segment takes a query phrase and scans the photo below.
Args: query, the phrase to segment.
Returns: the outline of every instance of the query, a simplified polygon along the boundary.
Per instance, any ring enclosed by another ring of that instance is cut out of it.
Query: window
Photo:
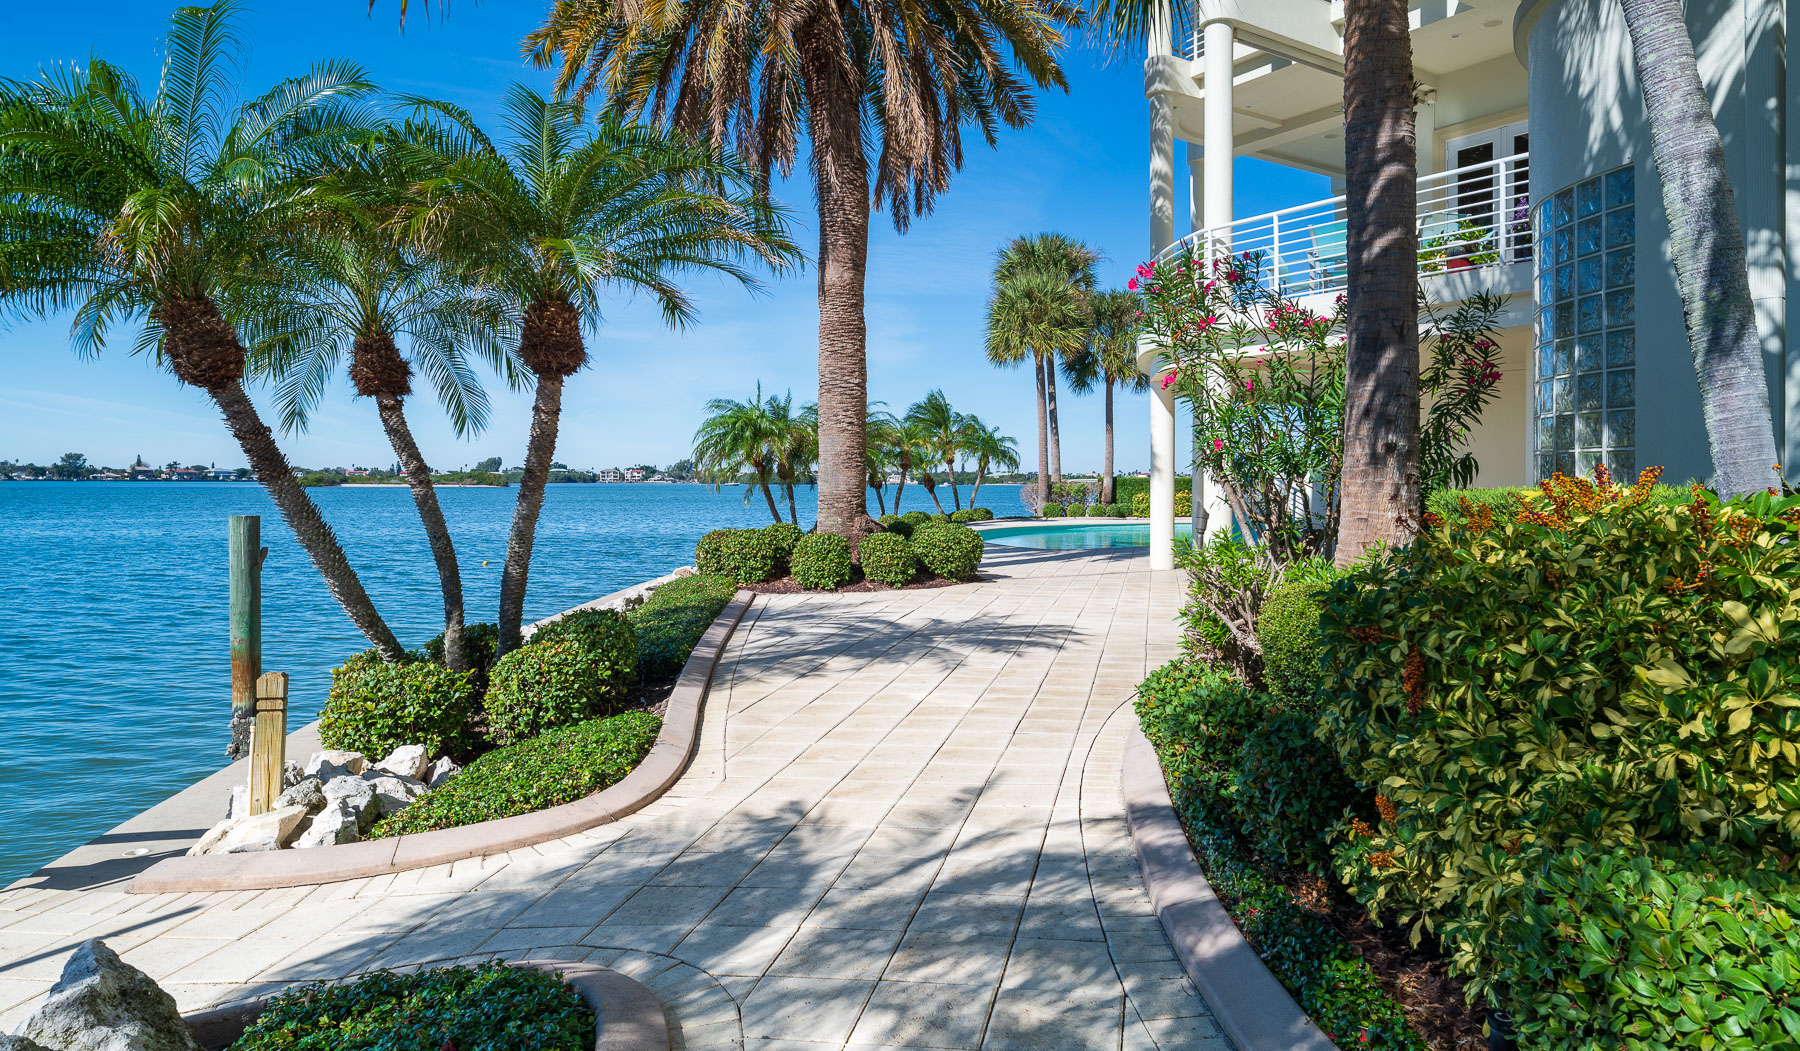
[[[1635,192],[1633,168],[1625,167],[1585,180],[1556,193],[1535,207],[1537,306],[1533,441],[1537,478],[1549,478],[1555,473],[1589,475],[1602,462],[1616,478],[1635,476]]]

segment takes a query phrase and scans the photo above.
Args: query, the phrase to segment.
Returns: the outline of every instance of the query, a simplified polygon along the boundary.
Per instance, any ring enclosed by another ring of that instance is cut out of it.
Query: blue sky
[[[1071,91],[1042,96],[1033,126],[1003,135],[995,151],[969,137],[966,163],[934,212],[898,236],[882,213],[873,220],[867,296],[870,396],[900,410],[932,387],[1017,438],[1029,461],[1035,454],[1035,418],[1029,372],[994,370],[982,357],[982,325],[988,276],[996,249],[1016,235],[1057,229],[1103,250],[1102,282],[1121,286],[1147,251],[1147,121],[1140,62],[1081,46],[1066,55]],[[756,384],[810,401],[817,386],[815,274],[809,269],[754,294],[704,279],[691,285],[700,321],[685,331],[669,331],[646,302],[614,301],[589,349],[594,363],[567,387],[558,459],[577,467],[669,463],[685,456],[706,399],[750,396]],[[244,459],[203,396],[131,354],[127,332],[96,360],[78,360],[68,348],[66,319],[11,322],[1,329],[0,458],[44,463],[71,449],[97,463],[124,464],[140,453],[148,460],[240,466]],[[390,91],[431,94],[489,116],[510,81],[546,88],[549,77],[524,65],[517,44],[547,10],[547,0],[461,0],[442,21],[412,16],[401,34],[390,1],[367,17],[363,0],[321,0],[310,4],[264,3],[250,11],[246,94],[330,55],[359,61]],[[89,5],[15,5],[0,43],[0,76],[31,77],[40,67],[99,55],[136,72],[148,92],[160,65],[159,41],[171,6],[105,0]],[[393,458],[371,407],[340,381],[308,433],[282,439],[294,462],[310,466],[390,463]],[[456,439],[426,396],[416,397],[411,418],[432,466],[451,469],[497,454],[510,466],[522,457],[530,398],[489,384],[495,410],[488,430],[469,441]],[[1248,215],[1328,195],[1323,178],[1254,161],[1239,160],[1237,214]],[[1064,468],[1097,470],[1101,457],[1101,402],[1065,395],[1061,402]],[[1148,468],[1147,394],[1117,398],[1117,464],[1121,471]],[[774,191],[795,213],[798,241],[816,246],[810,187],[803,174]],[[1186,215],[1185,187],[1178,187],[1177,216]]]

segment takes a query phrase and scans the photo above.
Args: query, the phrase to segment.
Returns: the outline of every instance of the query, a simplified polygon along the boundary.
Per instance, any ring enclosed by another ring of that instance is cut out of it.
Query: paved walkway
[[[667,797],[629,819],[538,848],[369,880],[263,892],[136,896],[110,891],[13,890],[0,896],[0,1030],[17,1025],[81,939],[98,935],[169,988],[187,1009],[370,969],[500,957],[593,960],[632,974],[662,997],[685,1048],[1221,1049],[1228,1047],[1175,960],[1145,897],[1120,803],[1120,765],[1132,687],[1175,650],[1180,578],[1146,572],[1142,557],[1016,551],[990,546],[984,584],[862,595],[760,597],[734,636],[716,674],[696,761]]]

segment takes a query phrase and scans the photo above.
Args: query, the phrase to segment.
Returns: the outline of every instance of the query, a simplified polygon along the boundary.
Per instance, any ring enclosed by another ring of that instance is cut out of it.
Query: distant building
[[[647,476],[646,471],[640,467],[627,468],[623,473],[626,481],[635,482],[642,482]]]
[[[127,480],[128,476],[120,472],[109,470],[104,470],[89,477],[94,480]]]
[[[200,472],[189,468],[174,468],[163,471],[163,479],[177,481],[196,481],[200,479]]]
[[[155,480],[159,474],[158,469],[145,465],[135,465],[129,469],[129,480]]]
[[[235,480],[237,473],[235,469],[221,469],[215,468],[207,472],[207,476],[210,480],[217,481],[224,481]]]
[[[616,468],[604,468],[597,472],[598,481],[615,483],[625,481],[625,474]]]

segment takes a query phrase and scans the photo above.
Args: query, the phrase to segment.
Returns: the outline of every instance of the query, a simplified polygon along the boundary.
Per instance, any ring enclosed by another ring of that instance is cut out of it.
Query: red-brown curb
[[[1154,750],[1134,720],[1123,759],[1123,790],[1130,829],[1149,897],[1168,938],[1189,977],[1207,1001],[1214,1018],[1239,1051],[1335,1051],[1336,1047],[1302,1010],[1243,937],[1202,872],[1174,809]]]
[[[202,892],[265,889],[322,884],[382,875],[500,853],[568,836],[628,816],[662,795],[684,771],[698,742],[700,712],[713,670],[729,638],[755,596],[740,590],[705,632],[688,659],[669,699],[658,739],[643,761],[618,783],[581,800],[529,814],[380,840],[296,850],[165,858],[135,877],[123,888],[130,893]]]
[[[560,974],[564,983],[579,993],[598,1018],[594,1051],[670,1051],[667,1017],[661,1003],[647,988],[624,974],[594,964],[548,960],[516,962],[512,965]],[[222,1051],[241,1036],[250,1023],[263,1012],[269,999],[257,998],[185,1016],[203,1049]]]

